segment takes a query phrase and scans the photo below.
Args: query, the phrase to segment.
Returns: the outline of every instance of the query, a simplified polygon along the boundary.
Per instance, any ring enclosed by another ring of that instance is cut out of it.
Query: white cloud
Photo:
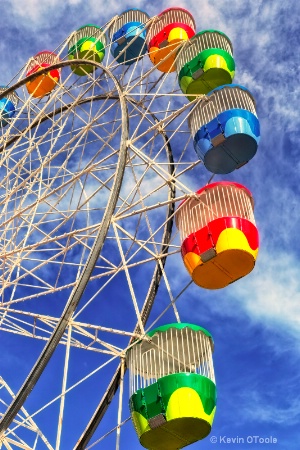
[[[300,339],[300,277],[298,261],[295,256],[278,251],[278,254],[265,252],[258,261],[256,266],[252,274],[237,282],[233,285],[230,294],[232,300],[249,314],[254,321],[262,323],[267,328],[277,329],[279,332],[293,335],[295,338]]]
[[[47,0],[42,2],[38,0],[29,0],[25,2],[20,2],[17,0],[11,0],[11,8],[14,15],[18,20],[25,18],[26,22],[23,23],[28,25],[33,22],[38,25],[40,21],[42,21],[41,25],[45,21],[54,15],[56,15],[58,11],[62,9],[63,3],[58,0],[53,0],[49,1]],[[75,0],[69,0],[64,4],[75,4],[79,2]]]
[[[279,425],[284,425],[289,424],[289,426],[297,424],[299,422],[300,414],[300,408],[299,399],[297,395],[293,398],[286,399],[288,404],[289,405],[282,405],[275,393],[272,398],[267,400],[263,394],[256,390],[248,390],[243,394],[246,394],[244,400],[242,400],[243,405],[243,414],[242,414],[247,421],[252,420],[256,421],[258,417],[261,423],[269,423]],[[276,392],[279,392],[279,386],[276,386]],[[268,386],[266,390],[268,392],[270,386]]]

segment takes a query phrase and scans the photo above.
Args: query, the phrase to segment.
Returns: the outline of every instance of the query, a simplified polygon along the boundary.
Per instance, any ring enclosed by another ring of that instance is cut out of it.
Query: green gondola
[[[70,36],[68,55],[69,60],[76,59],[85,59],[88,61],[93,61],[101,63],[105,55],[106,39],[105,34],[101,28],[95,25],[88,24],[81,27]],[[88,64],[77,66],[71,66],[73,72],[78,75],[81,76],[87,75],[95,70],[95,66]]]
[[[234,77],[235,71],[235,63],[233,57],[233,51],[231,42],[225,34],[216,30],[205,30],[198,33],[187,42],[178,52],[176,63],[176,68],[178,76],[180,88],[190,101],[194,99],[196,95],[206,94],[215,88],[219,86],[231,83]]]
[[[127,352],[127,363],[130,373],[130,385],[131,389],[130,406],[132,419],[141,444],[147,449],[156,450],[173,450],[181,448],[206,437],[210,432],[216,408],[216,389],[212,357],[213,347],[212,336],[203,328],[199,326],[185,323],[177,323],[158,327],[146,335],[147,339],[140,341]]]

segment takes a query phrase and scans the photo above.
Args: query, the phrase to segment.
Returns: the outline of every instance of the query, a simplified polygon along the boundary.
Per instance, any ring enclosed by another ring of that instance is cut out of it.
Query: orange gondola
[[[252,196],[249,190],[242,185],[237,183],[224,181],[210,184],[197,191],[195,195],[182,202],[176,213],[176,223],[181,235],[182,244],[181,251],[184,264],[196,285],[209,289],[218,289],[226,286],[251,272],[254,267],[258,252],[259,244],[259,238],[253,212],[254,205]]]
[[[50,93],[56,86],[60,79],[60,69],[50,69],[49,71],[41,75],[26,83],[26,86],[29,94],[36,98],[41,98]],[[45,51],[40,52],[30,59],[28,64],[26,76],[30,75],[59,62],[59,57],[54,53],[50,51],[45,50]]]
[[[175,66],[176,50],[181,42],[190,39],[195,33],[195,22],[193,16],[186,10],[182,8],[169,8],[160,13],[149,28],[147,32],[147,38],[146,38],[149,56],[153,64],[156,65],[157,69],[163,72],[173,72],[176,68]]]

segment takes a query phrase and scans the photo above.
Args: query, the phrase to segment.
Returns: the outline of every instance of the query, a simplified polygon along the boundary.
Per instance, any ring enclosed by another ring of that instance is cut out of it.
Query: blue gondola
[[[111,41],[111,53],[118,63],[123,63],[127,65],[130,65],[140,58],[146,53],[147,49],[146,42],[145,44],[146,34],[145,24],[149,19],[148,14],[136,8],[132,8],[127,10],[120,14],[109,30]]]
[[[5,127],[13,117],[15,113],[18,103],[19,99],[16,93],[15,92],[11,92],[4,97],[0,99],[0,126]],[[0,95],[8,88],[5,86],[0,86]]]
[[[245,88],[239,85],[232,84],[219,87],[213,90],[197,104],[193,110],[189,120],[189,126],[194,139],[194,148],[200,160],[202,160],[206,168],[212,173],[223,174],[229,173],[242,166],[252,159],[256,153],[260,136],[260,127],[255,108],[255,102],[250,92]]]

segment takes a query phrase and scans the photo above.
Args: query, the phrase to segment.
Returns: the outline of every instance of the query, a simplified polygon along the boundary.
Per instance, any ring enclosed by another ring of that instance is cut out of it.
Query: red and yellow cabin
[[[155,66],[162,72],[173,72],[176,68],[175,66],[176,50],[178,46],[181,42],[189,39],[195,35],[195,29],[196,27],[194,18],[188,11],[182,8],[170,8],[165,10],[156,17],[150,27],[148,28],[146,41],[150,59]]]
[[[252,196],[249,190],[241,184],[226,181],[209,184],[198,191],[194,196],[182,202],[176,213],[176,224],[181,236],[181,252],[184,264],[196,285],[209,289],[218,289],[226,286],[251,272],[254,267],[258,252],[259,244],[259,237],[254,218],[254,204]]]
[[[29,94],[36,98],[41,98],[49,94],[53,90],[60,79],[60,69],[50,69],[49,71],[41,75],[26,83],[26,87]],[[28,64],[26,76],[28,76],[54,64],[58,63],[60,61],[58,55],[50,51],[43,51],[31,58]]]

